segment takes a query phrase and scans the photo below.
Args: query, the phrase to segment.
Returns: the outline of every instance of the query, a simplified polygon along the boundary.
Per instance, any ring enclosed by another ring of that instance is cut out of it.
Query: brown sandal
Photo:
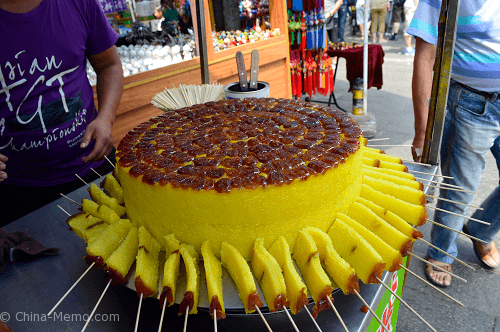
[[[450,278],[450,283],[451,281],[451,276],[429,264],[427,264],[425,271],[426,278],[427,278],[429,282],[435,286],[442,288],[447,288],[449,285],[438,283],[431,275],[431,273],[435,272],[436,273],[442,273],[446,275]],[[452,272],[451,265],[446,263],[438,262],[431,262],[434,264],[449,272]]]

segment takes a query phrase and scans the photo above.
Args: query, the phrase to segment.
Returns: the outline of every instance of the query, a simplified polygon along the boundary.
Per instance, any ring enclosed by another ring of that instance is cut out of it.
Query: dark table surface
[[[88,267],[84,259],[86,243],[69,230],[66,223],[67,215],[56,206],[59,205],[72,214],[76,213],[78,206],[64,198],[62,198],[4,227],[7,232],[23,230],[47,247],[58,247],[62,249],[59,255],[39,258],[29,261],[10,264],[0,276],[0,317],[13,331],[81,331],[88,316],[94,307],[106,286],[103,271],[93,267],[57,308],[51,317],[45,316]],[[110,286],[107,291],[86,331],[134,331],[139,299],[135,292],[123,286]],[[354,295],[346,296],[337,290],[333,296],[335,305],[350,331],[364,331],[373,317],[369,313],[365,314],[361,310],[363,303]],[[267,330],[258,314],[246,315],[233,315],[217,322],[219,331],[244,331]],[[138,331],[158,331],[161,313],[159,301],[154,298],[146,298],[142,304]],[[178,305],[166,309],[163,325],[165,331],[183,331],[184,316],[178,316]],[[187,331],[213,329],[213,322],[207,311],[200,309],[198,315],[189,315]],[[285,312],[264,315],[273,331],[295,331]],[[324,331],[344,331],[332,309],[319,313],[317,322]],[[384,291],[381,285],[361,285],[361,294],[372,307],[376,308]],[[318,331],[306,311],[302,310],[299,314],[292,316],[300,331]],[[89,197],[85,186],[68,195],[78,202]],[[383,280],[387,282],[391,274],[385,272]]]

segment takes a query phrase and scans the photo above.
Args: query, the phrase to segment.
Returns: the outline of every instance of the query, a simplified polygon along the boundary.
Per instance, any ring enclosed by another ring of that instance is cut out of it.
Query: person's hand
[[[102,119],[98,117],[89,124],[86,129],[81,143],[79,147],[83,148],[87,147],[92,139],[95,140],[95,144],[94,148],[90,154],[82,158],[83,162],[97,161],[101,160],[110,152],[113,145],[112,142],[112,123],[106,119]]]
[[[0,153],[0,182],[1,182],[7,178],[7,173],[3,171],[6,169],[6,163],[8,159],[9,158]]]
[[[420,162],[421,160],[424,144],[425,138],[425,134],[415,134],[412,145],[411,149],[413,160],[416,162]]]

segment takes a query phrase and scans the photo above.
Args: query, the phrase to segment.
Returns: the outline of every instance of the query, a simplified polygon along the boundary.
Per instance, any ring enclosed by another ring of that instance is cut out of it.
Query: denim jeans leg
[[[347,14],[347,5],[343,4],[344,5],[341,5],[338,11],[338,42],[344,42],[344,35],[346,22]]]
[[[496,234],[500,231],[500,185],[495,188],[495,189],[481,205],[484,210],[477,210],[473,215],[474,218],[491,223],[490,226],[472,221],[467,222],[469,231],[472,235],[490,243],[496,238]],[[490,149],[496,161],[498,170],[500,171],[500,137],[495,140],[491,149]]]
[[[500,111],[488,104],[485,97],[465,89],[452,81],[450,88],[441,149],[441,174],[453,177],[447,183],[460,186],[469,191],[475,192],[480,182],[485,165],[485,154],[492,146],[496,138],[500,136],[500,129],[498,123],[500,116]],[[434,226],[431,234],[433,244],[452,255],[456,257],[458,253],[456,243],[458,234],[438,226]],[[457,230],[461,230],[465,221],[464,217],[457,216],[442,212],[436,210],[435,221]],[[473,193],[447,190],[440,190],[440,196],[450,200],[468,204],[473,200]],[[467,206],[439,200],[436,207],[465,216],[468,210]],[[428,251],[431,258],[451,264],[453,259],[432,248]]]

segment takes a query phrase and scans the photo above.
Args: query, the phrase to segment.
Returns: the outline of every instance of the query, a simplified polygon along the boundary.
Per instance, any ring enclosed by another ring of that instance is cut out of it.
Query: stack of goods
[[[363,46],[363,44],[345,42],[331,43],[331,42],[328,44],[328,48],[331,50],[347,50],[357,48],[362,48]]]
[[[240,17],[242,21],[243,29],[254,29],[257,27],[270,28],[269,5],[269,0],[241,0],[239,4]]]
[[[220,84],[185,85],[184,85],[180,84],[178,88],[166,89],[153,97],[152,104],[156,107],[164,111],[169,111],[192,106],[196,104],[202,104],[211,101],[218,101],[222,99],[224,95],[223,92],[223,86]]]
[[[180,263],[184,263],[187,280],[184,298],[180,301],[179,313],[197,314],[200,267],[197,262],[202,259],[206,277],[210,313],[220,319],[225,317],[222,268],[227,269],[238,290],[242,305],[248,314],[266,302],[270,312],[287,307],[296,315],[307,303],[309,294],[315,302],[314,316],[328,308],[334,281],[346,294],[359,290],[358,277],[364,283],[377,283],[383,272],[397,270],[413,241],[423,235],[415,227],[423,224],[427,216],[421,182],[417,182],[398,158],[385,155],[382,151],[368,148],[357,123],[343,113],[323,106],[298,100],[249,98],[244,100],[233,99],[196,105],[163,114],[140,125],[128,133],[118,147],[115,177],[108,175],[102,186],[106,194],[94,185],[90,189],[92,200],[84,200],[82,213],[68,218],[70,227],[88,243],[87,258],[105,269],[113,282],[121,283],[136,259],[135,285],[139,296],[161,295],[160,305],[174,305]],[[166,252],[166,263],[161,267],[157,256],[162,249]],[[158,287],[159,269],[163,269],[162,288]],[[259,282],[263,297],[258,292],[254,278]]]
[[[216,52],[231,48],[236,46],[243,45],[247,43],[253,43],[258,41],[263,40],[280,35],[280,29],[278,28],[273,30],[267,29],[262,29],[258,26],[257,28],[243,31],[239,30],[235,31],[228,31],[214,32],[212,33],[213,39],[214,49]]]

